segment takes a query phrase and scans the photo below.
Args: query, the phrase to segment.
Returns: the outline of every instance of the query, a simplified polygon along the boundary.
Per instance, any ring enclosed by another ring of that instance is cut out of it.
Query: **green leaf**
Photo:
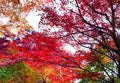
[[[80,83],[88,83],[88,79],[84,79],[79,82]]]

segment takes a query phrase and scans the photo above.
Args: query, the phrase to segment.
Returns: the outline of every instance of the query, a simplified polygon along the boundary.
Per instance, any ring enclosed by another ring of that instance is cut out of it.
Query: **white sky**
[[[65,50],[67,50],[73,54],[76,52],[76,49],[71,46],[70,44],[66,44],[64,47]]]
[[[35,31],[38,31],[38,24],[40,20],[40,16],[38,16],[39,12],[34,11],[30,11],[32,12],[29,12],[28,17],[27,15],[26,19],[30,25],[34,28]]]

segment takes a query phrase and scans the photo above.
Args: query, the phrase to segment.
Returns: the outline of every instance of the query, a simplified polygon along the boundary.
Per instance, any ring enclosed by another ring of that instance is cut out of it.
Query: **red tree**
[[[60,66],[64,63],[68,64],[67,63],[71,64],[68,66],[74,66],[74,64],[69,62],[68,63],[67,57],[69,57],[71,56],[70,53],[66,53],[65,51],[61,49],[62,45],[65,42],[61,42],[60,40],[49,36],[49,37],[43,34],[35,32],[33,32],[26,35],[22,39],[18,38],[12,42],[8,41],[3,39],[3,43],[1,47],[3,48],[1,58],[3,62],[0,63],[0,67],[9,66],[9,65],[13,65],[22,61],[26,62],[31,68],[40,72],[42,79],[43,77],[43,83],[45,80],[45,83],[50,80],[54,83],[59,82],[59,83],[64,82],[74,81],[75,76],[76,77],[75,73],[73,73],[73,69],[68,68],[64,67],[57,67],[60,65]],[[6,43],[5,45],[3,44]],[[66,75],[67,73],[67,77]],[[63,58],[64,57],[66,58]],[[52,66],[53,65],[55,66]],[[50,69],[52,70],[49,70]],[[52,72],[53,71],[55,72]]]
[[[63,58],[64,54],[66,57],[70,55],[69,53],[66,53],[62,51],[61,47],[63,42],[62,41],[58,41],[59,39],[59,38],[57,39],[47,35],[35,32],[32,32],[32,28],[27,22],[25,19],[26,15],[31,11],[34,9],[38,9],[39,5],[43,4],[42,0],[4,0],[0,0],[0,19],[4,19],[4,17],[7,21],[4,22],[4,20],[2,21],[0,20],[0,60],[0,68],[2,67],[14,65],[23,61],[27,63],[33,68],[39,69],[45,65],[43,64],[47,64],[49,67],[49,64],[57,64],[63,62],[61,61],[65,61],[67,64],[67,60],[60,57],[62,56]],[[55,80],[55,83],[59,81],[61,82],[59,83],[71,80],[72,76],[75,74],[71,73],[72,70],[62,67],[61,70],[55,66],[55,68],[53,65],[53,69],[55,69],[56,73],[48,76],[52,81],[53,83]],[[59,76],[60,70],[62,73],[65,72]],[[46,2],[50,2],[52,0],[46,0]],[[21,77],[24,79],[28,78],[25,76],[26,77]],[[64,75],[66,74],[70,74],[68,76]],[[43,78],[43,83],[45,83],[44,79]],[[39,71],[43,71],[42,69]],[[45,72],[46,74],[49,72]],[[57,57],[57,61],[56,59]],[[31,32],[33,33],[30,33]],[[73,82],[73,79],[72,80]]]
[[[40,25],[40,29],[42,24],[43,25],[50,25],[51,27],[55,26],[59,28],[59,30],[55,36],[53,35],[56,38],[60,38],[64,41],[70,44],[76,48],[76,54],[72,56],[63,57],[61,58],[67,59],[68,63],[67,64],[63,63],[62,65],[66,66],[79,68],[88,73],[89,77],[93,76],[99,80],[103,82],[108,82],[115,83],[116,80],[120,78],[120,40],[119,36],[120,32],[119,31],[120,17],[119,12],[120,14],[120,0],[69,0],[71,1],[66,0],[62,0],[58,2],[55,0],[52,1],[54,2],[43,6],[42,9],[44,13],[43,14],[41,18]],[[95,69],[95,67],[99,68],[103,71],[95,72],[90,71]],[[85,65],[92,66],[90,70],[86,69]],[[82,60],[84,65],[81,65]],[[81,47],[85,47],[83,49],[79,48]],[[106,63],[105,60],[109,60]],[[108,67],[108,64],[112,64],[110,65]]]

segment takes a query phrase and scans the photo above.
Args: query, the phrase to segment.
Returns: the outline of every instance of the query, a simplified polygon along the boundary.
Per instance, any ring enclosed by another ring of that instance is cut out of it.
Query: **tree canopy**
[[[0,58],[0,72],[2,72],[0,78],[0,82],[3,83],[13,82],[17,82],[24,83],[22,82],[30,83],[34,82],[35,83],[73,83],[76,79],[80,79],[80,83],[88,83],[86,82],[95,83],[120,83],[120,37],[119,39],[120,33],[120,0],[27,0],[0,0]],[[40,15],[40,20],[38,26],[38,32],[34,31],[33,27],[26,21],[26,17],[30,11],[34,11],[32,10],[41,11]],[[72,53],[69,49],[64,47],[68,45],[75,50]],[[8,77],[4,72],[4,71],[8,73]],[[11,78],[9,77],[14,76]]]
[[[54,26],[58,27],[59,29],[57,37],[70,44],[75,48],[76,48],[76,53],[72,56],[67,58],[70,63],[74,63],[74,66],[73,65],[73,64],[65,64],[64,66],[75,67],[81,69],[79,70],[83,72],[79,72],[80,76],[80,78],[100,82],[98,81],[103,82],[114,83],[119,80],[120,74],[120,53],[119,55],[120,43],[119,34],[120,34],[119,30],[120,16],[119,18],[120,6],[120,1],[118,0],[69,0],[62,0],[58,2],[56,0],[49,4],[50,5],[45,4],[42,8],[44,12],[41,19],[40,24],[49,25],[51,26],[51,28]]]

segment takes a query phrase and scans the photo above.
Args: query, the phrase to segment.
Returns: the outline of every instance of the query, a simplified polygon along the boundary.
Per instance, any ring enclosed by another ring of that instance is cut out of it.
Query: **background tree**
[[[21,37],[20,38],[24,35],[28,33],[28,30],[31,30],[32,32],[33,29],[28,23],[25,18],[26,18],[26,14],[27,14],[34,9],[38,7],[38,5],[42,4],[42,1],[40,0],[29,1],[29,0],[28,1],[20,0],[0,0],[0,49],[1,49],[0,51],[1,59],[6,59],[4,58],[8,56],[6,55],[10,55],[15,54],[17,51],[18,53],[17,46],[16,47],[14,43],[13,44],[13,39],[14,41],[17,37]],[[1,66],[5,64],[4,62]],[[9,56],[11,57],[13,56]],[[7,63],[9,63],[8,61]]]
[[[14,82],[18,82],[22,83],[24,82],[28,83],[47,82],[49,81],[47,80],[42,79],[47,76],[48,79],[48,77],[53,80],[50,81],[54,82],[54,80],[59,81],[56,79],[58,79],[57,74],[60,74],[53,67],[52,70],[46,70],[47,66],[45,67],[40,65],[46,64],[44,62],[44,61],[49,58],[51,52],[52,54],[52,51],[50,47],[49,49],[49,44],[51,47],[53,42],[55,45],[55,41],[52,42],[51,37],[43,37],[45,36],[39,33],[29,33],[33,31],[33,29],[27,22],[25,18],[29,12],[33,10],[38,8],[42,2],[41,0],[18,0],[1,0],[0,3],[0,26],[0,67],[0,71],[1,73],[0,78],[0,82],[3,83]],[[35,72],[37,65],[39,65],[39,70],[40,68],[42,69],[37,72]],[[56,71],[54,75],[53,73],[48,73],[52,71]],[[61,76],[62,77],[61,79],[66,80],[65,78]],[[29,67],[28,64],[31,65],[33,66],[31,67]],[[49,76],[54,76],[54,78]],[[43,45],[43,44],[47,44],[47,45]],[[41,74],[43,76],[40,76]],[[45,73],[44,71],[45,68]],[[49,40],[50,42],[48,42]],[[48,47],[46,46],[48,45]],[[38,75],[39,73],[40,75]],[[59,80],[60,82],[60,78]]]

